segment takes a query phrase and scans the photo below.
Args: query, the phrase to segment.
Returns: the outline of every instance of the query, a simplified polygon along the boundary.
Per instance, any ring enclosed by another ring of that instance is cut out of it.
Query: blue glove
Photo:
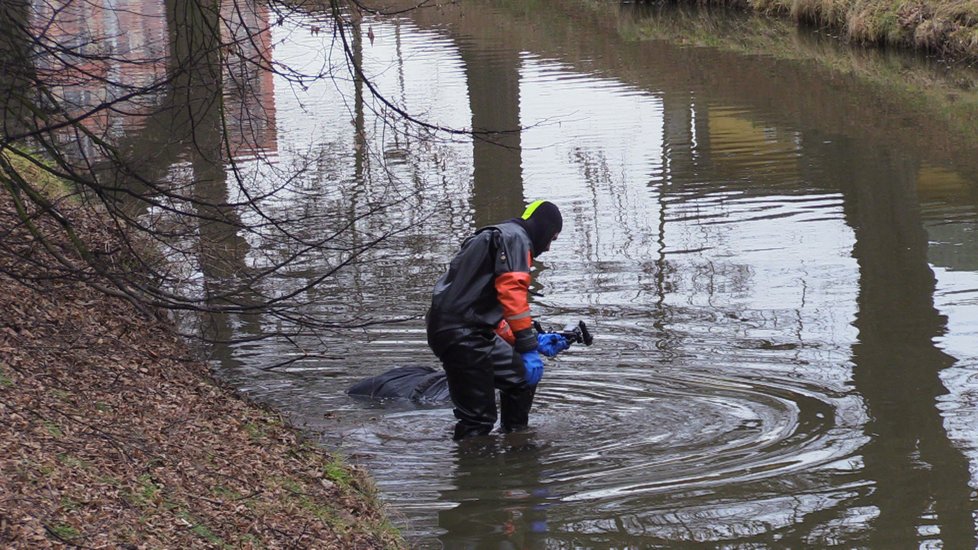
[[[570,345],[566,338],[558,334],[552,333],[539,333],[537,337],[538,341],[538,346],[537,351],[549,357],[554,357],[560,352],[569,348]]]
[[[528,384],[532,386],[536,386],[543,376],[544,366],[541,357],[537,351],[530,351],[521,353],[522,360],[526,371],[525,378]]]

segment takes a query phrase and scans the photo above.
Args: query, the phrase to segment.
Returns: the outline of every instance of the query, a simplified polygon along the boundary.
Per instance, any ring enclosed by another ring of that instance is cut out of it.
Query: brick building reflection
[[[272,154],[277,151],[277,139],[275,114],[274,75],[271,69],[272,55],[272,39],[267,5],[259,2],[236,2],[232,0],[226,0],[222,2],[223,41],[233,53],[227,59],[224,76],[225,112],[230,149],[234,157],[243,159]]]
[[[56,102],[69,118],[81,117],[80,125],[97,138],[117,142],[143,128],[146,118],[180,98],[168,98],[168,72],[171,65],[170,33],[166,3],[140,0],[35,0],[32,5],[32,28],[39,38],[34,65],[40,81],[49,83],[50,98],[41,98],[42,105]],[[242,1],[226,0],[221,5],[222,25],[224,97],[228,147],[234,157],[249,158],[277,151],[273,73],[269,71],[272,47],[267,6]],[[79,153],[96,154],[89,139],[81,139],[78,131],[60,136],[63,143],[78,141]]]

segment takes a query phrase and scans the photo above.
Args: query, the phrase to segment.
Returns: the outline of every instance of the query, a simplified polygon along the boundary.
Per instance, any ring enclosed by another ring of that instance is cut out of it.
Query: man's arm
[[[537,340],[532,328],[533,324],[528,298],[528,292],[531,279],[530,270],[531,258],[528,244],[520,239],[504,239],[497,233],[496,238],[495,278],[494,282],[498,298],[503,310],[503,320],[508,324],[515,336],[514,346],[518,352],[534,351],[537,346]]]

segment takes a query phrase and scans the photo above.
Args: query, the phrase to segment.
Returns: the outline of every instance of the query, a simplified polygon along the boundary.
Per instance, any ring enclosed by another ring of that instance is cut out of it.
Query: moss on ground
[[[0,151],[3,163],[7,164],[33,186],[47,197],[52,200],[68,197],[74,194],[74,186],[52,174],[53,169],[43,161],[41,156],[25,152],[16,153],[8,149]]]

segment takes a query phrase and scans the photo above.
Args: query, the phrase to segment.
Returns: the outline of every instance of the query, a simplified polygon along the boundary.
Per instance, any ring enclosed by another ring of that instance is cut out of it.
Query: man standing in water
[[[428,344],[443,364],[457,422],[454,432],[454,440],[491,433],[497,418],[495,389],[500,389],[501,431],[508,432],[525,428],[537,385],[543,374],[543,363],[539,353],[552,357],[570,345],[564,337],[554,334],[535,334],[528,301],[531,260],[547,251],[562,229],[562,217],[556,205],[547,201],[536,201],[527,208],[521,217],[482,228],[465,240],[446,273],[436,282],[427,319]]]

